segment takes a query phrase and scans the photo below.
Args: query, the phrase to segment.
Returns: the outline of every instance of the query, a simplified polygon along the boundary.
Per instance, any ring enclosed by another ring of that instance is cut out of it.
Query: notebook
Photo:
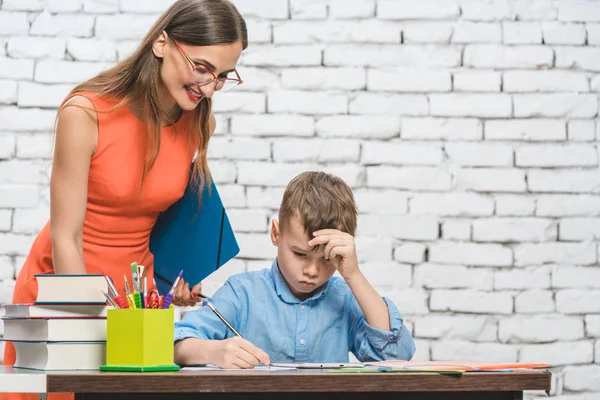
[[[150,250],[154,256],[154,268],[157,287],[160,294],[166,294],[170,289],[180,270],[184,270],[182,278],[192,286],[198,283],[238,254],[240,250],[223,204],[215,184],[212,181],[210,195],[207,184],[202,187],[202,203],[198,210],[198,185],[193,185],[191,178],[184,194],[181,199],[159,215],[158,219],[151,233],[150,244]]]

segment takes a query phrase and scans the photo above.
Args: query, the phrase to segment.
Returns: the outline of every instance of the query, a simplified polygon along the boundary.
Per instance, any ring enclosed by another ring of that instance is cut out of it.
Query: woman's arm
[[[84,97],[75,95],[59,113],[56,131],[56,137],[54,155],[50,185],[50,228],[52,244],[52,255],[55,273],[60,274],[86,274],[86,269],[83,256],[82,230],[86,209],[87,197],[88,177],[91,158],[97,146],[98,136],[97,116],[91,101]]]

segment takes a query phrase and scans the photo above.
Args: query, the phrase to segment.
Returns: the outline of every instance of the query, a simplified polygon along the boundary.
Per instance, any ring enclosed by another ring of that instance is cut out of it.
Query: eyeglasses
[[[236,69],[228,73],[232,75],[231,77],[218,77],[212,72],[194,62],[182,48],[176,40],[172,39],[172,40],[193,68],[189,79],[195,84],[200,86],[204,86],[213,82],[216,82],[215,87],[215,91],[230,91],[243,82]],[[234,73],[236,77],[233,77]]]

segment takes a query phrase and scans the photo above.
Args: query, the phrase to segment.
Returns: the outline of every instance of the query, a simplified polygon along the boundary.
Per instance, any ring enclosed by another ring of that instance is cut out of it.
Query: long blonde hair
[[[161,122],[166,121],[175,124],[167,112],[161,108],[159,93],[161,59],[155,56],[152,50],[153,43],[164,30],[171,39],[194,46],[207,46],[233,43],[241,40],[243,49],[247,48],[248,43],[246,23],[234,5],[227,0],[177,0],[165,13],[160,16],[134,53],[113,67],[78,85],[71,92],[69,97],[81,92],[91,92],[101,96],[120,99],[119,103],[111,109],[94,111],[110,111],[125,105],[134,104],[140,108],[140,118],[146,123],[147,135],[147,150],[144,162],[143,178],[154,165],[158,155],[161,143]],[[197,146],[197,156],[194,162],[193,180],[201,188],[207,181],[210,187],[211,179],[207,163],[207,149],[210,136],[209,122],[211,113],[211,98],[204,98],[195,109],[192,121],[192,134],[189,138],[191,146]],[[199,190],[199,197],[203,190]]]

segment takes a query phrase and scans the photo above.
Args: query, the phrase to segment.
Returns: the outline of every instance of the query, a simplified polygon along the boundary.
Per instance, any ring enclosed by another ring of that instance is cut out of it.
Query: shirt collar
[[[304,303],[299,299],[297,298],[290,289],[280,271],[277,260],[275,257],[271,269],[271,273],[274,283],[276,295],[282,300],[287,303],[295,304]],[[320,287],[314,292],[312,296],[305,300],[304,302],[313,301],[325,296],[328,290],[331,280],[328,280],[325,284]]]

